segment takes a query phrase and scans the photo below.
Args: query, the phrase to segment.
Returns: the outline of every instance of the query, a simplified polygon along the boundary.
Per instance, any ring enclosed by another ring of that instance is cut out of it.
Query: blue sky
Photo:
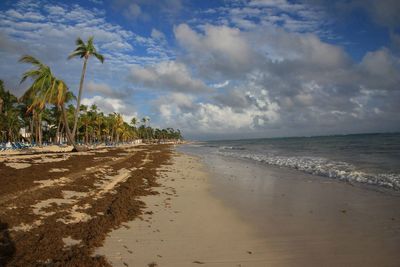
[[[367,132],[400,131],[400,91],[400,1],[351,0],[335,1],[311,0],[298,1],[276,0],[233,0],[229,1],[141,0],[33,1],[5,1],[0,2],[0,74],[7,87],[19,96],[29,84],[18,85],[21,74],[29,67],[16,62],[22,54],[31,54],[51,66],[56,75],[65,80],[73,92],[77,91],[82,63],[80,59],[66,60],[67,56],[74,48],[74,40],[78,37],[86,39],[93,34],[99,52],[105,55],[106,61],[102,65],[94,59],[90,60],[85,83],[84,104],[96,103],[104,112],[121,112],[125,118],[149,116],[154,126],[180,128],[187,138],[207,139],[294,136]]]

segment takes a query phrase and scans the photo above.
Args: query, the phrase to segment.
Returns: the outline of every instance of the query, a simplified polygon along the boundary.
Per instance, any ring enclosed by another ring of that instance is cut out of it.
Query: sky
[[[56,76],[64,80],[77,96],[83,61],[78,58],[67,60],[67,56],[74,50],[76,37],[85,40],[92,35],[97,49],[105,58],[104,65],[94,58],[89,60],[84,87],[83,104],[96,104],[104,113],[119,112],[127,122],[133,117],[150,116],[152,126],[179,128],[187,139],[230,139],[291,136],[301,136],[400,131],[400,10],[400,0],[341,0],[335,1],[313,0],[295,1],[281,0],[115,0],[57,1],[53,0],[1,0],[0,5],[0,77],[11,92],[20,96],[30,83],[20,84],[21,74],[31,67],[17,62],[25,53],[34,56],[51,67]]]

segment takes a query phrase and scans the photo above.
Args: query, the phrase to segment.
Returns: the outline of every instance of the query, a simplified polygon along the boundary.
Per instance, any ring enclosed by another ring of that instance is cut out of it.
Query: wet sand
[[[234,208],[238,215],[257,230],[258,237],[264,240],[267,247],[269,261],[267,266],[400,266],[400,195],[396,193],[374,191],[369,188],[363,188],[327,178],[305,174],[294,170],[267,166],[261,164],[213,155],[208,155],[205,160],[211,173],[210,180],[212,195],[220,200],[228,207]]]

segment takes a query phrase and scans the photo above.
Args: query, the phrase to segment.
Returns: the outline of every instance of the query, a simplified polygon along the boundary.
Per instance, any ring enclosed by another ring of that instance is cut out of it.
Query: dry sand
[[[264,266],[267,253],[264,241],[257,236],[253,228],[238,218],[235,213],[209,194],[208,174],[203,170],[198,159],[185,155],[176,155],[173,165],[159,171],[166,173],[159,181],[163,186],[159,188],[160,195],[141,197],[147,206],[147,214],[142,216],[142,220],[135,220],[124,225],[126,226],[112,232],[106,240],[104,246],[96,251],[96,254],[105,255],[113,266],[151,266],[148,264],[154,263],[158,266],[195,266],[200,264],[204,266]]]

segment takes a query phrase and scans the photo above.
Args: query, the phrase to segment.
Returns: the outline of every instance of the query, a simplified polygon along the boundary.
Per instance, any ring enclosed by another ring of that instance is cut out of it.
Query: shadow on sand
[[[0,220],[0,265],[1,267],[6,266],[9,261],[11,260],[15,253],[15,245],[10,236],[8,228],[9,228],[8,224]]]

